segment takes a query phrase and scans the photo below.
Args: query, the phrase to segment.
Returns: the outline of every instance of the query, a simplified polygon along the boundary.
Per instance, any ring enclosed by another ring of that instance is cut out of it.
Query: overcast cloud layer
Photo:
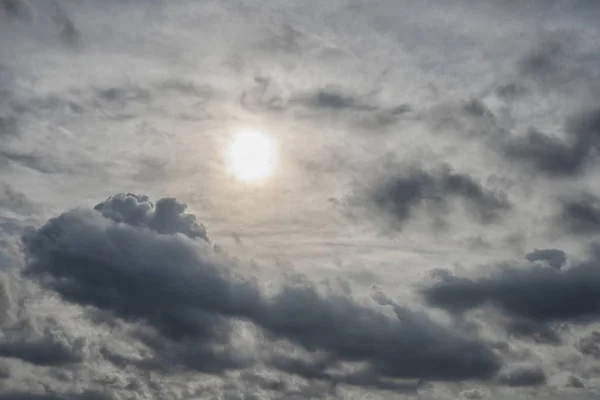
[[[597,399],[600,391],[600,183],[600,5],[593,1],[354,1],[58,1],[0,0],[0,400],[365,399]],[[279,154],[275,174],[259,185],[240,182],[229,174],[226,153],[233,134],[248,129],[263,131],[276,141]]]

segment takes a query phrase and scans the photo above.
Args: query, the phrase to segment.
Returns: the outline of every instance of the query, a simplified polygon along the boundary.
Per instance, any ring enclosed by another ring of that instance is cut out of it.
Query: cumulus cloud
[[[415,313],[403,307],[394,306],[397,319],[390,318],[378,311],[358,304],[347,297],[321,294],[313,284],[288,282],[274,295],[267,296],[256,281],[241,277],[222,256],[213,252],[202,229],[192,216],[184,213],[185,206],[174,199],[159,199],[155,206],[144,196],[127,194],[114,196],[89,211],[80,209],[66,212],[39,229],[30,231],[24,238],[28,262],[25,274],[73,303],[98,307],[124,319],[142,321],[156,329],[160,334],[147,342],[164,361],[211,367],[233,368],[243,365],[244,360],[233,356],[229,348],[233,317],[251,322],[275,338],[285,339],[311,352],[320,351],[330,355],[331,362],[323,364],[328,368],[340,362],[366,362],[378,377],[453,380],[491,377],[501,364],[492,351],[479,341],[465,337],[436,323],[423,314]]]
[[[504,193],[490,190],[468,175],[459,173],[448,167],[441,168],[433,171],[429,171],[416,167],[405,168],[395,167],[400,171],[385,178],[366,189],[366,197],[363,201],[380,212],[394,219],[400,226],[412,217],[415,210],[424,205],[434,209],[443,209],[448,206],[448,201],[455,198],[461,200],[476,219],[483,223],[494,222],[502,213],[511,209],[511,204]]]
[[[180,233],[192,239],[199,238],[208,242],[208,238],[206,229],[203,224],[196,221],[196,216],[185,212],[187,206],[174,198],[164,198],[157,201],[156,206],[151,202],[147,196],[124,193],[109,198],[105,201],[98,204],[93,208],[104,216],[118,222],[123,222],[129,225],[140,227],[144,227],[162,234],[173,234]]]

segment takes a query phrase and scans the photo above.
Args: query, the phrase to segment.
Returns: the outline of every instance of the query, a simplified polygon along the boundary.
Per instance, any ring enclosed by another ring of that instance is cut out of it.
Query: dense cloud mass
[[[398,319],[392,319],[374,310],[357,304],[342,296],[324,296],[310,283],[299,286],[287,282],[275,296],[266,296],[256,282],[238,277],[226,259],[213,252],[211,247],[203,241],[193,240],[198,224],[192,215],[182,215],[185,206],[174,199],[160,199],[154,208],[146,197],[129,194],[115,196],[95,207],[95,211],[77,210],[67,212],[51,220],[38,230],[30,232],[24,238],[28,259],[26,274],[39,280],[41,284],[59,293],[65,300],[110,311],[123,318],[143,320],[168,338],[177,341],[196,339],[191,345],[204,345],[206,349],[196,355],[204,361],[197,366],[206,370],[229,368],[240,366],[214,350],[218,344],[227,344],[231,328],[229,318],[240,318],[252,322],[274,336],[289,340],[310,351],[323,351],[332,355],[331,361],[320,368],[326,368],[339,361],[367,361],[378,375],[396,378],[420,378],[443,380],[490,377],[498,369],[499,362],[491,351],[475,340],[464,338],[421,315],[401,307],[395,307]],[[156,351],[173,353],[172,349],[162,350],[163,342],[157,341]],[[190,358],[195,352],[184,348],[180,356]],[[176,212],[165,212],[166,205],[176,205]],[[178,363],[191,364],[176,356]],[[187,236],[176,236],[177,232],[184,232]],[[222,367],[211,366],[209,360]]]

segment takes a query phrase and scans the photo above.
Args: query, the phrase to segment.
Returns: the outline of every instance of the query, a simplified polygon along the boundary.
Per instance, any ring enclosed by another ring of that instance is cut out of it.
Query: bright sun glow
[[[243,131],[236,134],[232,139],[227,156],[227,160],[230,171],[237,179],[248,182],[257,182],[265,180],[274,172],[277,160],[277,151],[274,140],[260,131]]]

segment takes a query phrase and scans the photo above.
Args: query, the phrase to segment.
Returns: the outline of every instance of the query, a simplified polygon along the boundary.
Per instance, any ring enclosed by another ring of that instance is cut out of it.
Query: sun
[[[252,183],[263,181],[274,173],[277,161],[277,147],[275,141],[263,132],[247,130],[239,132],[232,138],[227,155],[227,162],[230,173],[236,178],[242,181]]]

